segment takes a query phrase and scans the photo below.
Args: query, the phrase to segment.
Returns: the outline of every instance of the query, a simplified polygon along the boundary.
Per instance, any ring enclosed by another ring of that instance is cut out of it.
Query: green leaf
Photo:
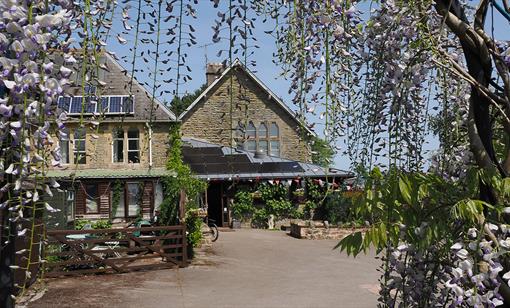
[[[409,184],[405,178],[401,177],[399,179],[399,186],[400,192],[405,202],[406,202],[410,205],[412,204],[411,193],[411,189]]]
[[[502,180],[501,191],[505,197],[509,197],[510,195],[510,178],[506,178]]]

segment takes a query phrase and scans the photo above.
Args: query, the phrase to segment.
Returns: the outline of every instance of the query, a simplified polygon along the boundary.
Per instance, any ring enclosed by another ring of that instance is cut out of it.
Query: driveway
[[[32,303],[30,307],[180,307],[184,308],[205,307],[294,307],[346,307],[375,307],[377,298],[378,261],[372,255],[353,258],[332,249],[337,242],[330,240],[297,240],[280,231],[252,230],[241,229],[234,232],[222,232],[218,241],[214,243],[212,251],[205,256],[200,255],[196,264],[184,269],[175,269],[112,275],[91,276],[53,280],[49,282],[47,293],[40,299]]]

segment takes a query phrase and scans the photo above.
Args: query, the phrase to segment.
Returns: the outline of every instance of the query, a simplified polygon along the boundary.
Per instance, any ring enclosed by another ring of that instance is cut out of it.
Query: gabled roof
[[[182,150],[184,162],[188,164],[195,175],[200,178],[210,180],[241,179],[284,179],[307,178],[348,178],[353,177],[353,174],[342,170],[331,168],[326,168],[313,164],[307,163],[266,155],[256,155],[247,151],[219,145],[193,138],[182,138],[183,142],[183,148]]]
[[[120,71],[125,72],[125,76],[130,79],[132,78],[132,75],[124,68],[122,66],[110,53],[106,52],[104,52],[104,54],[108,60],[112,63],[117,66],[117,67]],[[175,121],[177,118],[174,113],[170,110],[161,102],[156,98],[154,98],[154,100],[155,104],[159,107],[158,110],[160,110],[167,114],[170,120]],[[146,97],[150,98],[151,96],[150,92],[141,84],[140,84],[136,78],[133,78],[133,84],[142,90],[146,95]]]
[[[217,84],[221,83],[231,70],[237,67],[243,70],[268,96],[276,102],[278,106],[284,110],[299,126],[304,128],[311,135],[315,136],[315,133],[313,132],[300,121],[297,118],[295,113],[273,92],[251,71],[238,59],[235,59],[231,65],[225,69],[221,76],[208,86],[195,100],[178,118],[179,122],[183,120],[183,118],[192,113],[194,108]]]

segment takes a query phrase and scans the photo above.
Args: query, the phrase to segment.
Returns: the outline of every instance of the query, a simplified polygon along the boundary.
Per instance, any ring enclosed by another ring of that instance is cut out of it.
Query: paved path
[[[295,239],[279,231],[251,230],[236,230],[236,232],[225,232],[220,234],[220,239],[214,244],[213,255],[207,256],[203,264],[177,270],[165,270],[114,275],[92,276],[55,280],[49,284],[49,290],[40,300],[33,303],[31,307],[161,307],[195,308],[274,307],[289,308],[354,307],[359,308],[376,306],[378,274],[376,270],[378,263],[372,256],[360,256],[353,258],[332,250],[337,241],[324,240],[316,241]]]

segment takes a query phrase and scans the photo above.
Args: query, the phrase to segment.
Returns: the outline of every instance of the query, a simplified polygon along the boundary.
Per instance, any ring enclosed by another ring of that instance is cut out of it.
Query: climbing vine
[[[180,223],[178,215],[178,209],[181,189],[187,194],[186,210],[185,217],[179,217],[184,220],[188,229],[187,239],[189,244],[195,247],[200,243],[201,237],[201,218],[196,215],[196,210],[199,206],[199,196],[206,190],[207,186],[206,182],[193,176],[190,167],[183,163],[181,150],[182,142],[180,132],[180,125],[176,123],[171,126],[169,134],[169,157],[167,163],[167,169],[175,174],[162,179],[164,198],[160,208],[161,214],[161,223],[168,225],[173,225]]]
[[[113,182],[112,191],[112,210],[111,208],[112,215],[112,219],[116,217],[117,212],[120,202],[121,197],[124,192],[124,184],[118,179]]]

